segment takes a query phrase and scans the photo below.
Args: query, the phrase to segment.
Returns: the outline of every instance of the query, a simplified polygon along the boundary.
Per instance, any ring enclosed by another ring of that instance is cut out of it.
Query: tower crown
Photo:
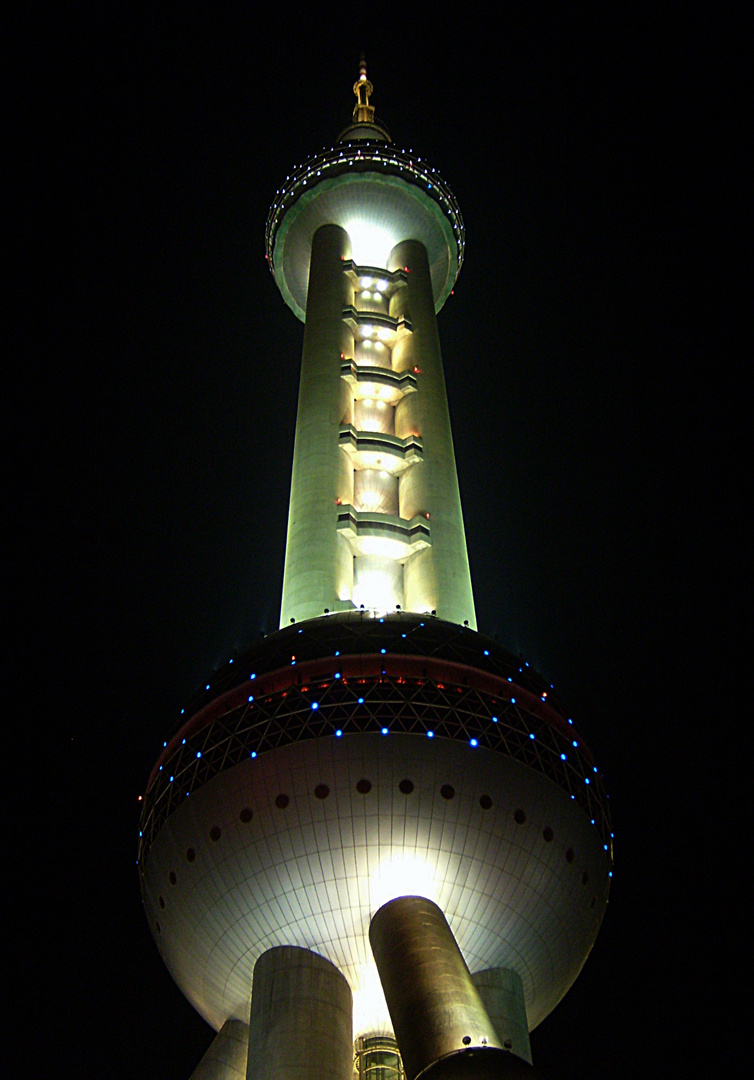
[[[368,79],[365,59],[362,53],[359,75],[352,88],[357,100],[353,112],[352,123],[339,134],[338,143],[367,140],[391,143],[392,141],[386,128],[382,124],[375,122],[375,108],[370,102],[370,98],[374,91],[373,83]]]

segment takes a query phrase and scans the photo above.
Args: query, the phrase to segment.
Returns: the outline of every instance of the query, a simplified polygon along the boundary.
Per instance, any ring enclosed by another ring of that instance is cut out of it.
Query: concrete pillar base
[[[247,1024],[230,1018],[217,1034],[209,1048],[192,1074],[190,1080],[245,1080],[247,1073],[247,1064],[249,1029]]]
[[[335,966],[324,958],[306,949],[290,946],[272,948],[261,956],[254,967],[250,1017],[247,1080],[353,1080],[352,995],[347,980]]]

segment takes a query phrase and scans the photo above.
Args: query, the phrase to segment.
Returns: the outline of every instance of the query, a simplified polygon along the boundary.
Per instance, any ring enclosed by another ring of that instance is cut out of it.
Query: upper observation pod
[[[357,100],[351,123],[341,132],[337,143],[298,166],[279,188],[268,216],[266,228],[266,253],[272,273],[286,303],[300,320],[306,322],[306,301],[313,234],[323,225],[336,224],[345,230],[350,240],[350,257],[357,266],[393,271],[401,269],[392,250],[403,240],[419,240],[427,250],[436,313],[443,306],[461,269],[464,252],[464,223],[454,195],[439,173],[420,156],[394,147],[386,129],[374,119],[374,108],[369,102],[374,89],[362,60],[359,77],[353,87]]]

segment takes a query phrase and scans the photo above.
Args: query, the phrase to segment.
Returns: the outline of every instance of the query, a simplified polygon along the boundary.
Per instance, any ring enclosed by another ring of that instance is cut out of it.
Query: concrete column
[[[248,1042],[249,1032],[248,1024],[230,1018],[223,1026],[215,1037],[209,1048],[192,1074],[190,1080],[245,1080],[247,1073]]]
[[[340,971],[326,959],[308,950],[291,946],[269,949],[259,959],[254,967],[251,1003],[247,1076],[248,1080],[340,1080],[353,1080],[352,995],[347,981]]]
[[[388,902],[373,917],[369,930],[370,941],[408,1080],[502,1080],[534,1076],[531,1066],[503,1048],[443,913],[437,905],[423,897],[405,896]]]
[[[353,336],[342,319],[343,308],[353,302],[353,289],[343,270],[343,259],[350,257],[350,241],[347,233],[337,225],[325,225],[313,235],[291,486],[281,616],[281,627],[289,624],[291,617],[300,620],[322,615],[324,609],[337,610],[339,597],[352,587],[352,556],[346,540],[337,532],[337,498],[344,503],[352,501],[353,469],[339,445],[339,428],[349,418],[352,399],[346,383],[340,378],[341,354],[353,356]]]
[[[487,1012],[494,1024],[500,1043],[518,1056],[531,1064],[532,1060],[523,986],[520,976],[513,969],[493,968],[474,973],[472,979],[481,997]]]
[[[432,545],[406,562],[404,578],[406,609],[415,611],[436,610],[440,618],[477,628],[447,398],[431,281],[426,249],[420,241],[408,240],[396,245],[389,258],[388,269],[408,268],[407,286],[397,291],[391,300],[391,315],[408,317],[413,331],[399,340],[393,350],[393,368],[398,371],[418,369],[418,391],[401,399],[395,409],[395,431],[401,438],[413,434],[422,436],[424,463],[409,470],[400,480],[400,515],[408,520],[417,514],[429,513]]]

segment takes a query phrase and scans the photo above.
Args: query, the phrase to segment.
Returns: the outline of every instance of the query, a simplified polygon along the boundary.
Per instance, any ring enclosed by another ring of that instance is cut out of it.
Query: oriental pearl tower
[[[373,89],[362,60],[352,120],[334,143],[288,175],[272,203],[266,230],[267,263],[283,298],[304,328],[280,628],[218,670],[182,714],[178,730],[164,743],[143,795],[138,861],[145,914],[160,953],[178,987],[217,1033],[193,1080],[484,1080],[535,1075],[528,1036],[568,991],[592,948],[605,911],[612,872],[612,836],[601,772],[551,687],[525,663],[477,630],[436,317],[461,270],[465,243],[462,215],[448,184],[420,155],[397,149],[371,104]]]

